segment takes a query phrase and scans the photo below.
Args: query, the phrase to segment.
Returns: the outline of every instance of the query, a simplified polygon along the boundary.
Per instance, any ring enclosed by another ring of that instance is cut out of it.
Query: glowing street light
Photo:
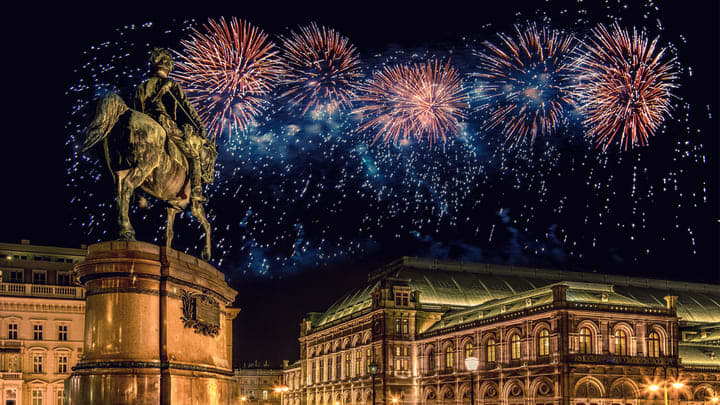
[[[654,384],[653,384],[648,387],[648,389],[649,391],[654,392],[658,391],[660,387],[658,385]]]
[[[372,384],[372,405],[375,405],[375,378],[378,372],[378,366],[374,361],[368,366],[368,370],[371,376]]]
[[[393,404],[397,404],[399,401],[400,400],[396,397],[393,397],[391,400],[391,401]]]
[[[676,389],[682,389],[684,386],[684,384],[680,382],[674,382],[673,384],[672,382],[672,387]]]
[[[289,391],[289,387],[287,386],[277,386],[279,387],[275,387],[274,390],[275,392],[280,394],[280,405],[283,405],[283,394]]]
[[[470,356],[465,358],[465,364],[467,369],[470,373],[470,387],[471,405],[474,405],[474,389],[473,372],[476,371],[479,365],[479,358]]]

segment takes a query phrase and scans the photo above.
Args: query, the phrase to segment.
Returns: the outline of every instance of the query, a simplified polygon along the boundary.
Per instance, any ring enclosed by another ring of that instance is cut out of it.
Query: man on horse
[[[136,90],[135,101],[135,109],[148,115],[157,121],[165,131],[169,140],[173,142],[185,156],[188,162],[189,177],[191,189],[190,196],[193,200],[200,202],[208,201],[203,197],[200,157],[200,148],[207,138],[207,133],[195,109],[189,102],[181,86],[168,77],[173,68],[172,54],[167,49],[159,48],[154,48],[150,55],[151,77],[139,85]]]

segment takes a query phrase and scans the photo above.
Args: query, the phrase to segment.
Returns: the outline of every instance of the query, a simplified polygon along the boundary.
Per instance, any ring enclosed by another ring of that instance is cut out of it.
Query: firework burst
[[[369,119],[359,127],[360,132],[373,128],[377,131],[373,143],[382,137],[384,142],[408,141],[411,136],[419,140],[426,138],[432,144],[439,138],[445,141],[448,134],[457,134],[460,126],[458,122],[466,117],[465,111],[468,105],[459,73],[449,62],[442,64],[436,60],[424,64],[404,65],[395,65],[376,72],[370,80],[360,86],[360,94],[355,100],[363,105],[355,109],[356,113]]]
[[[330,112],[350,107],[354,96],[353,90],[360,77],[360,63],[355,46],[348,43],[348,38],[343,36],[332,28],[320,27],[313,23],[308,26],[300,27],[298,32],[292,31],[289,37],[281,37],[282,46],[287,70],[282,81],[288,87],[280,97],[286,98],[293,107],[302,107],[303,115],[309,110],[319,108],[324,104]]]
[[[186,90],[189,100],[197,107],[199,115],[213,134],[222,134],[224,130],[233,128],[243,131],[265,110],[269,103],[266,97],[283,71],[281,63],[274,46],[263,31],[245,21],[232,18],[229,23],[222,17],[219,21],[211,20],[204,26],[204,33],[194,28],[189,40],[180,41],[185,50],[178,54],[177,70],[173,76]]]
[[[617,24],[613,24],[609,32],[602,24],[593,29],[591,35],[584,43],[577,61],[578,83],[575,90],[584,117],[584,123],[588,128],[586,136],[605,151],[619,137],[619,147],[624,150],[640,145],[644,146],[670,113],[672,96],[671,90],[677,86],[673,82],[677,78],[676,59],[663,60],[665,49],[657,47],[658,37],[650,42],[645,34],[634,29],[632,35],[626,30],[620,28]]]
[[[472,76],[480,78],[479,110],[487,113],[488,117],[484,124],[485,129],[501,128],[507,142],[511,140],[515,147],[528,137],[532,143],[537,135],[549,135],[557,129],[566,109],[573,103],[569,83],[569,75],[571,71],[571,63],[568,56],[574,48],[574,36],[544,27],[538,29],[534,23],[525,27],[515,25],[515,38],[505,34],[499,34],[500,44],[496,45],[486,41],[482,50],[472,52],[479,58],[478,72]]]

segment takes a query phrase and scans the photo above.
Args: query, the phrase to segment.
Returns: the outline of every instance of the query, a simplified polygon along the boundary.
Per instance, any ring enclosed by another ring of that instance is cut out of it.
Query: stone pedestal
[[[75,267],[75,272],[86,288],[85,338],[83,354],[69,380],[70,404],[135,404],[139,405],[228,404],[238,402],[232,396],[232,320],[240,310],[229,308],[238,293],[224,282],[224,275],[206,262],[174,250],[142,242],[111,241],[89,246],[87,260]]]

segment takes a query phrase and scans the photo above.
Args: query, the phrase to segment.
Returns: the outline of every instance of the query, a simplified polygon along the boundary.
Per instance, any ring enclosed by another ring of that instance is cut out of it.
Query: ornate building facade
[[[290,388],[284,405],[353,405],[379,403],[406,405],[458,405],[470,402],[471,395],[478,405],[637,405],[665,403],[665,393],[672,404],[695,405],[716,403],[720,385],[720,286],[597,274],[466,263],[441,262],[414,258],[403,258],[371,273],[368,283],[348,293],[322,313],[310,313],[301,321],[299,361],[284,370],[284,384]],[[479,367],[471,374],[464,364],[467,357],[479,358]]]
[[[81,356],[84,335],[85,291],[73,283],[72,266],[85,258],[86,250],[38,246],[31,245],[25,240],[20,244],[0,244],[0,348],[0,405],[55,405],[64,403],[64,382]]]
[[[281,399],[281,393],[275,390],[281,386],[282,374],[282,370],[268,366],[267,364],[253,363],[255,364],[247,364],[242,368],[234,370],[234,376],[233,376],[236,392],[233,397],[239,399],[241,405],[280,405]]]

